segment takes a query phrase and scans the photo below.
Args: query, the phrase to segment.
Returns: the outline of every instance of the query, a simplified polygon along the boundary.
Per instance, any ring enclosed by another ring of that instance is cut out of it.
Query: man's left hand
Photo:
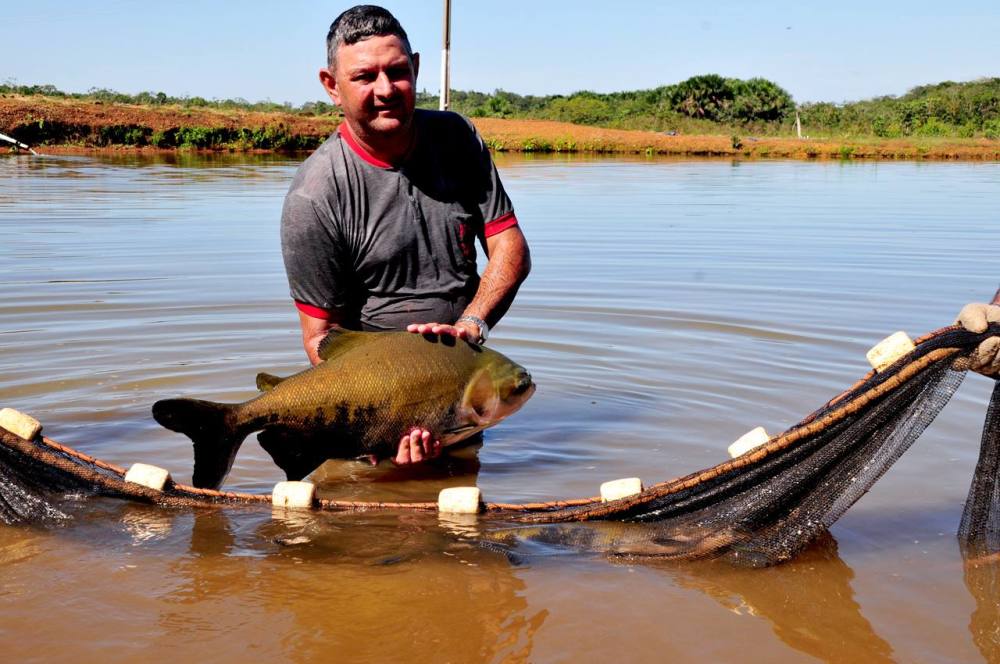
[[[979,303],[971,303],[964,306],[955,322],[970,332],[979,333],[985,332],[990,323],[1000,323],[1000,305]],[[992,336],[982,341],[970,357],[969,369],[994,378],[1000,376],[1000,336]]]
[[[479,337],[480,332],[474,324],[463,321],[455,325],[439,323],[416,323],[408,325],[406,330],[412,333],[441,335],[449,335],[460,339],[471,340],[475,339]]]

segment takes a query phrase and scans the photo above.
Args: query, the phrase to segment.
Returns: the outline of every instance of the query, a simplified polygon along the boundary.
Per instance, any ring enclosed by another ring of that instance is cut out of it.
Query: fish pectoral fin
[[[258,390],[262,392],[266,392],[271,390],[286,379],[278,376],[262,372],[257,374],[256,379],[256,385]]]

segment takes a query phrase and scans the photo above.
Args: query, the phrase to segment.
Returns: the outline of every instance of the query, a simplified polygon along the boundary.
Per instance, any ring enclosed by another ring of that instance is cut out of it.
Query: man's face
[[[415,84],[419,60],[416,53],[411,61],[401,40],[395,36],[376,36],[348,45],[341,45],[337,50],[336,69],[332,74],[323,69],[319,76],[332,101],[341,107],[352,129],[362,138],[385,140],[407,135],[415,106]]]

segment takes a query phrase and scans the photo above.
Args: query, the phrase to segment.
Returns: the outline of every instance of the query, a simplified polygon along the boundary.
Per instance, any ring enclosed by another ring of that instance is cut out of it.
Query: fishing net
[[[79,490],[87,485],[67,481],[59,472],[52,472],[46,465],[34,466],[31,458],[6,445],[0,445],[0,521],[8,524],[20,522],[34,522],[63,519],[67,518],[66,514],[57,508],[46,496],[62,490],[66,491]]]
[[[984,425],[979,457],[959,528],[959,538],[970,556],[1000,552],[1000,382],[997,382],[993,390]]]
[[[1000,381],[994,387],[983,430],[980,454],[959,528],[959,538],[965,560],[964,582],[975,601],[976,607],[971,616],[969,627],[976,645],[986,662],[1000,662],[1000,604],[997,600],[1000,595]]]
[[[125,470],[86,455],[42,437],[28,441],[0,427],[0,521],[7,524],[24,523],[40,523],[68,518],[61,508],[67,502],[77,503],[91,496],[103,496],[176,507],[247,502],[262,502],[266,497],[207,491],[171,484],[161,492],[124,480]]]
[[[856,384],[765,445],[715,467],[652,486],[637,495],[603,504],[598,498],[531,504],[487,503],[484,511],[505,523],[487,521],[483,538],[491,545],[507,546],[528,540],[621,556],[678,559],[720,558],[744,566],[766,566],[789,559],[827,529],[874,484],[937,416],[959,385],[968,366],[967,358],[984,338],[1000,334],[1000,325],[994,324],[982,335],[955,327],[945,328],[918,340],[916,349],[880,373],[871,372]],[[161,492],[125,481],[123,470],[42,438],[28,442],[0,428],[0,520],[9,524],[58,517],[58,499],[67,492],[118,497],[167,506],[270,503],[270,496],[213,491],[171,483]],[[987,553],[1000,551],[1000,488],[998,484],[1000,449],[1000,396],[995,391],[984,429],[982,449],[959,534],[965,546]],[[437,503],[365,503],[318,500],[313,507],[334,510],[411,509],[433,511]],[[511,520],[523,523],[511,529]]]
[[[830,526],[873,485],[926,428],[952,396],[964,376],[962,359],[988,334],[978,335],[952,328],[927,336],[910,354],[885,371],[870,376],[759,449],[707,470],[651,487],[636,496],[616,501],[526,515],[519,520],[552,526],[500,530],[493,536],[507,542],[525,539],[595,550],[618,556],[688,559],[719,557],[742,566],[765,566],[789,559]],[[995,432],[988,443],[986,434],[961,533],[963,540],[976,539],[984,550],[1000,550],[998,539],[997,431],[996,396],[988,414],[986,430]],[[615,520],[643,527],[594,529],[568,523],[595,520]]]

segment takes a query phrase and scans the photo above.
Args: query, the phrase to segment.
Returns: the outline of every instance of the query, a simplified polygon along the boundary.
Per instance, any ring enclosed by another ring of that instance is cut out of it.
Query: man
[[[327,38],[328,66],[319,71],[320,81],[333,103],[341,108],[345,117],[338,130],[301,165],[285,200],[282,218],[282,249],[292,297],[297,307],[305,350],[312,364],[318,364],[317,345],[333,326],[370,330],[404,329],[421,334],[445,334],[482,343],[509,307],[531,267],[528,247],[488,151],[472,125],[458,114],[414,109],[420,55],[412,52],[404,29],[386,9],[364,4],[345,11],[332,23]],[[440,454],[440,444],[428,430],[415,429],[401,439],[394,460],[397,464],[415,463]],[[475,240],[479,239],[489,258],[481,279],[477,272]]]

